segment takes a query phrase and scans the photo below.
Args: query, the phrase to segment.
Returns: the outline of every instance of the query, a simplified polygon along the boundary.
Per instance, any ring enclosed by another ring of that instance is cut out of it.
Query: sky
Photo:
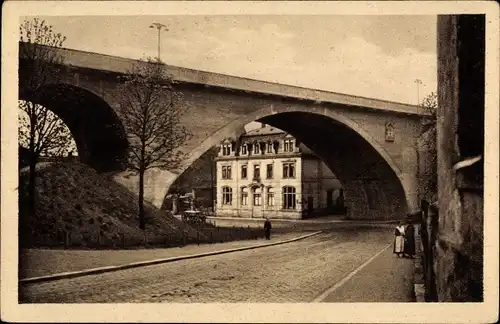
[[[158,30],[148,28],[153,21],[166,25],[168,30],[161,33],[161,59],[167,64],[279,83],[400,102],[414,104],[432,91],[436,91],[437,81],[436,30],[436,16],[387,16],[359,15],[355,16],[315,15],[294,16],[290,15],[217,16],[184,15],[179,16],[58,16],[42,17],[59,32],[67,37],[64,47],[130,58],[157,57]],[[420,79],[422,83],[417,91],[416,79]]]

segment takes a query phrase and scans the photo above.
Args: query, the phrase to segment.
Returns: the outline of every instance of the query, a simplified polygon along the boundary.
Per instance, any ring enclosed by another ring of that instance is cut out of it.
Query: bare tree
[[[27,101],[19,101],[18,107],[23,111],[19,115],[19,127],[18,131],[19,135],[19,142],[21,146],[28,148],[36,163],[41,156],[57,156],[61,157],[66,156],[68,152],[76,149],[72,136],[68,128],[60,118],[48,109],[40,105]],[[31,147],[31,142],[34,145]]]
[[[23,73],[19,75],[19,88],[23,90],[23,95],[30,100],[19,101],[19,107],[25,114],[19,114],[19,138],[22,145],[28,149],[29,173],[28,195],[30,212],[33,212],[35,207],[35,194],[36,164],[42,154],[60,154],[67,148],[71,141],[71,135],[61,120],[47,109],[39,105],[41,96],[41,89],[50,82],[54,81],[58,74],[57,66],[63,63],[63,58],[56,54],[55,48],[61,47],[66,38],[59,33],[54,32],[52,27],[43,20],[35,18],[31,20],[25,20],[20,26],[19,56],[23,64]]]
[[[144,199],[144,177],[146,170],[154,168],[164,168],[175,169],[184,156],[178,149],[190,136],[186,128],[180,125],[180,119],[184,112],[181,102],[181,94],[175,91],[173,87],[174,82],[170,76],[165,73],[164,66],[159,60],[145,59],[134,65],[124,78],[120,93],[121,114],[130,141],[128,164],[129,168],[139,173],[139,227],[145,230]]]

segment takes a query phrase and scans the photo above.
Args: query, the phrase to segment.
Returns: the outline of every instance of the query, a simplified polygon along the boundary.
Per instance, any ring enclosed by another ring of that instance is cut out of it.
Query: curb
[[[367,220],[361,219],[343,219],[325,220],[313,221],[315,220],[303,219],[298,220],[290,219],[283,219],[273,218],[272,221],[281,222],[285,222],[299,224],[319,224],[342,223],[355,223],[380,224],[390,224],[399,223],[401,220],[376,220],[370,221],[368,218]],[[234,220],[262,222],[262,219],[253,218],[233,217],[220,217],[208,216],[206,220],[230,220],[228,221]]]
[[[322,231],[318,231],[316,232],[304,235],[288,240],[245,247],[222,250],[202,253],[189,255],[158,259],[131,263],[115,266],[109,266],[70,272],[58,273],[51,275],[28,278],[20,279],[19,284],[25,284],[45,282],[78,277],[122,270],[159,264],[172,262],[189,259],[235,252],[260,248],[294,242],[300,240],[322,233]]]
[[[420,230],[421,230],[420,225],[416,226],[415,241],[415,245],[417,250],[414,261],[413,291],[416,302],[426,302],[425,297],[425,287],[424,270],[422,266],[423,257],[423,248],[422,244],[423,244],[421,237]]]
[[[414,274],[414,293],[416,301],[417,302],[426,302],[425,297],[425,286],[424,275],[421,263],[422,259],[422,255],[417,255],[414,261],[414,268],[415,266]]]

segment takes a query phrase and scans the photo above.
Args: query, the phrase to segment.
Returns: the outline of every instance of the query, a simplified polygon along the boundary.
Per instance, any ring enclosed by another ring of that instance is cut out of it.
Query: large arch
[[[243,126],[252,121],[257,120],[284,130],[294,136],[313,150],[323,159],[344,185],[346,197],[351,216],[367,218],[399,218],[406,212],[411,204],[411,189],[406,186],[404,174],[400,168],[385,149],[357,123],[346,117],[330,109],[316,109],[308,107],[293,106],[286,110],[264,109],[258,110],[241,118],[222,128],[206,140],[193,151],[181,171],[185,170],[213,146],[219,144],[222,139],[229,137],[236,138],[243,134]]]
[[[87,89],[63,83],[52,83],[44,86],[38,90],[36,97],[20,88],[19,100],[32,101],[49,109],[62,119],[71,132],[76,143],[80,160],[100,172],[105,172],[122,170],[128,154],[128,142],[126,133],[122,123],[117,115],[110,105],[97,95]]]

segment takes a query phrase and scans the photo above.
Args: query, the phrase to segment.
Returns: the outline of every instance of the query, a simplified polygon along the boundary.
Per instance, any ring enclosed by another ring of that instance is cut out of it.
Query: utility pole
[[[168,31],[167,26],[160,23],[153,23],[148,27],[151,28],[156,28],[158,31],[158,59],[159,63],[161,60],[160,56],[161,48],[161,40],[160,42],[161,30],[163,29],[167,31]]]

